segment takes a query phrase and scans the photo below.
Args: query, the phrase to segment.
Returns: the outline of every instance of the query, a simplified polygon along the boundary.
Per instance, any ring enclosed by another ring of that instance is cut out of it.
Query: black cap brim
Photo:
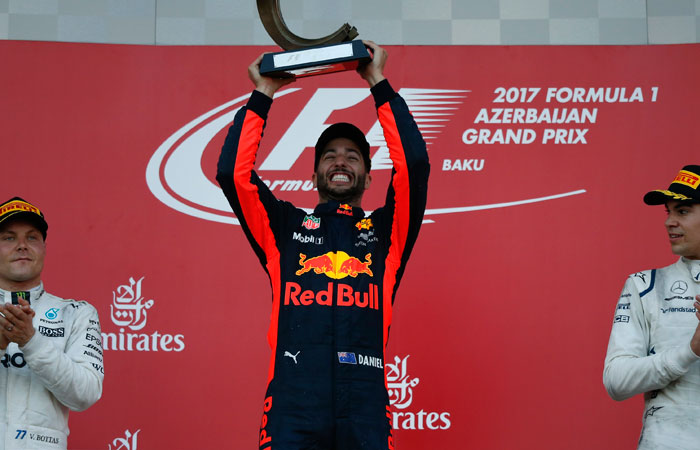
[[[693,199],[682,194],[677,193],[666,190],[655,190],[649,192],[644,196],[643,201],[648,205],[659,205],[664,204],[670,200],[683,201],[693,201]]]
[[[672,200],[686,202],[700,203],[700,165],[685,165],[679,172],[671,183],[668,189],[659,189],[648,192],[643,199],[644,203],[651,205],[660,205]]]

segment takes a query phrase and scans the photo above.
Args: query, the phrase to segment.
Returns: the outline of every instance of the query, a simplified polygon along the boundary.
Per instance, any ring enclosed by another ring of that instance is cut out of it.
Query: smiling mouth
[[[350,182],[350,178],[347,174],[343,173],[336,173],[332,175],[331,174],[330,181],[333,182],[348,183]]]
[[[681,234],[669,234],[669,238],[672,240],[678,239],[684,236]]]

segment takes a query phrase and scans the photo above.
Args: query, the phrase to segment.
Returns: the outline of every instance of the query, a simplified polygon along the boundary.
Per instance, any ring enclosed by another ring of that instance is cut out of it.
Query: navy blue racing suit
[[[366,216],[362,209],[332,201],[318,205],[311,214],[275,197],[254,171],[255,159],[272,99],[257,91],[253,92],[246,106],[239,110],[229,131],[219,159],[217,179],[260,262],[269,276],[272,289],[272,311],[268,339],[272,351],[259,438],[259,449],[394,449],[384,363],[394,298],[422,221],[426,203],[429,164],[425,143],[405,102],[385,80],[371,88],[379,119],[394,167],[384,206]]]

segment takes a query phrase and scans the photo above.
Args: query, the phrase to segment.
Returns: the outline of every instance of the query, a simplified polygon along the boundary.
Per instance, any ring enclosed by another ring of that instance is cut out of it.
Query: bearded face
[[[319,201],[322,203],[333,200],[359,207],[364,191],[370,186],[371,176],[366,172],[365,164],[359,149],[353,141],[345,138],[336,138],[328,143],[319,161],[318,167],[312,178],[319,194]]]

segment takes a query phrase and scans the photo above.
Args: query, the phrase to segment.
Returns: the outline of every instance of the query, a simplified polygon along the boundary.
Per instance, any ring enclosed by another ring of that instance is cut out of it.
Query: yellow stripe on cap
[[[0,209],[0,218],[10,213],[15,212],[29,212],[34,213],[41,216],[40,210],[34,206],[28,203],[23,201],[16,200],[3,205]]]
[[[693,189],[697,189],[700,184],[700,177],[699,175],[682,169],[673,181],[673,183],[677,183],[685,185],[690,187]]]
[[[680,201],[686,200],[690,200],[691,198],[686,196],[682,194],[671,192],[673,191],[665,190],[656,190],[651,192],[658,192],[664,195],[672,198],[675,200],[682,200]]]

